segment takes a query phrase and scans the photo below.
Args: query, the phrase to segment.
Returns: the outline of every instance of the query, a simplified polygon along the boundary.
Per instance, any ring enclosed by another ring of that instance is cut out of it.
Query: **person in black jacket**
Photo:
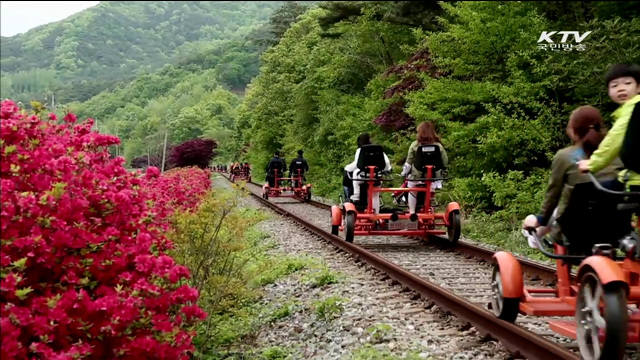
[[[309,169],[308,163],[303,157],[303,150],[298,150],[298,157],[292,160],[289,171],[289,177],[293,177],[298,175],[298,170],[302,170],[300,172],[302,176],[302,183],[306,182],[306,178],[304,175]],[[294,182],[296,181],[292,181],[294,188],[299,186]]]
[[[269,186],[274,188],[275,184],[275,170],[278,170],[279,177],[283,177],[283,176],[286,171],[286,165],[284,161],[280,157],[280,152],[276,151],[273,158],[269,162],[266,169],[267,176],[266,180],[269,181]]]

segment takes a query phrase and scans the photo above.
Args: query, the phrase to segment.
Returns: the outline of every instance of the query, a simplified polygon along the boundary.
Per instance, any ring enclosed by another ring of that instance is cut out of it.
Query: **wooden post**
[[[162,163],[162,167],[161,171],[162,173],[164,172],[165,164],[166,152],[167,144],[167,140],[168,132],[165,128],[165,134],[164,145]]]

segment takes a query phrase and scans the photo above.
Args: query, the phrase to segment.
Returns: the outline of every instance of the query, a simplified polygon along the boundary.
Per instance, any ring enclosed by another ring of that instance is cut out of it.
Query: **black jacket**
[[[309,169],[308,163],[306,161],[303,157],[299,157],[294,159],[293,159],[290,165],[290,169],[289,171],[291,175],[297,175],[299,169],[302,170],[302,174],[304,175]]]
[[[286,165],[282,159],[278,157],[273,157],[269,162],[267,166],[266,171],[267,173],[271,173],[273,172],[276,168],[281,175],[286,171]]]

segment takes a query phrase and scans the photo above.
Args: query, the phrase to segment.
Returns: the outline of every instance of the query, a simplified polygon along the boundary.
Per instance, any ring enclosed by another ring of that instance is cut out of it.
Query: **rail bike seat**
[[[439,171],[446,170],[446,168],[443,163],[439,145],[434,144],[430,144],[428,145],[421,145],[416,149],[415,156],[415,160],[414,167],[419,170],[422,174],[422,179],[414,179],[417,180],[427,180],[427,166],[433,166],[432,178],[428,178],[428,180],[444,180],[440,178],[436,178],[435,174]]]
[[[360,200],[353,203],[358,211],[364,211],[368,204],[368,187],[372,184],[375,186],[380,186],[383,180],[382,177],[390,173],[384,171],[386,164],[382,145],[372,144],[361,146],[357,162],[357,170],[351,175],[345,171],[345,175],[346,179],[342,179],[345,190],[346,199],[350,199],[349,195],[353,195],[353,180],[360,181]],[[370,167],[374,166],[374,177],[370,177]]]
[[[615,248],[621,246],[620,241],[634,232],[631,223],[632,216],[640,207],[640,192],[616,192],[603,188],[591,173],[592,182],[577,184],[572,191],[571,195],[565,210],[557,220],[562,234],[561,245],[567,246],[568,254],[589,256],[593,254],[595,244],[608,244]]]
[[[446,173],[446,168],[443,163],[440,148],[437,144],[429,144],[427,145],[421,145],[416,149],[414,167],[421,172],[421,177],[416,179],[409,179],[412,181],[420,181],[422,182],[415,186],[423,188],[427,186],[423,181],[438,181],[445,180],[445,178],[436,176],[437,172]],[[426,196],[426,192],[418,192],[417,195],[416,211],[420,212],[425,203]],[[432,172],[430,177],[428,177],[427,170],[427,166],[432,166]]]
[[[360,178],[354,180],[361,180],[371,182],[369,167],[374,166],[375,179],[379,180],[381,176],[385,173],[384,170],[386,166],[383,149],[382,145],[371,144],[360,147],[360,150],[357,163],[357,167],[360,173]],[[379,184],[378,180],[375,184]]]

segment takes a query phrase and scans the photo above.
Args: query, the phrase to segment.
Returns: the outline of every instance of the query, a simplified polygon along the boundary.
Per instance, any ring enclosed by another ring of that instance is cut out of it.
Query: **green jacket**
[[[573,189],[576,184],[591,181],[588,175],[581,172],[577,165],[576,152],[581,152],[581,146],[574,145],[569,147],[559,150],[554,157],[551,168],[551,173],[547,188],[540,212],[537,217],[538,221],[541,226],[546,226],[557,206],[558,210],[556,218],[559,218],[565,209]],[[599,181],[615,179],[618,173],[623,167],[621,160],[617,157],[611,163],[595,175]]]
[[[628,125],[635,106],[640,100],[640,95],[637,95],[619,107],[613,114],[615,121],[613,126],[600,144],[598,148],[590,157],[589,170],[593,173],[597,173],[608,165],[619,156]],[[626,169],[619,173],[618,180],[623,183],[627,183],[627,185],[640,185],[640,174],[634,172]]]
[[[407,156],[406,163],[411,165],[411,178],[419,178],[422,176],[422,172],[415,168],[414,164],[415,162],[415,154],[417,150],[419,145],[417,140],[413,140],[415,141],[410,145]],[[441,143],[435,143],[440,149],[443,164],[446,168],[448,165],[448,158],[445,150]],[[424,145],[432,145],[430,144],[421,144]],[[433,175],[436,176],[436,174]]]

